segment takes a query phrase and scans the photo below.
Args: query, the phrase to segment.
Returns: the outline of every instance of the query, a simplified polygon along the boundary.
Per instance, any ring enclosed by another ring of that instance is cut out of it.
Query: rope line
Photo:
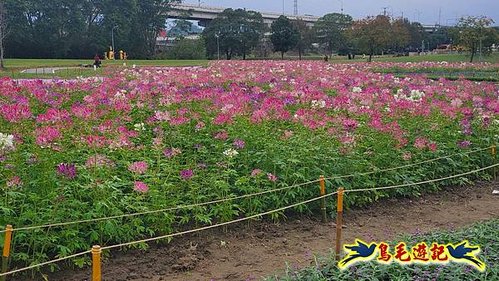
[[[496,146],[490,146],[488,147],[469,151],[465,153],[457,153],[449,155],[422,161],[410,164],[384,169],[367,172],[340,176],[336,176],[325,178],[325,180],[339,179],[344,178],[348,178],[352,177],[369,175],[377,173],[385,172],[390,171],[411,167],[444,159],[445,159],[460,155],[467,155],[478,152],[484,151]]]
[[[194,233],[206,230],[228,225],[275,213],[306,204],[337,194],[338,191],[317,197],[304,201],[283,207],[269,211],[237,219],[230,221],[207,226],[195,229],[145,239],[102,247],[101,248],[102,250],[106,250],[154,241],[177,236]],[[499,163],[486,167],[463,173],[442,178],[435,179],[414,183],[372,188],[343,190],[345,193],[354,192],[364,192],[385,189],[389,189],[420,185],[454,178],[475,173],[499,166]],[[9,275],[35,268],[84,255],[89,253],[92,251],[89,250],[57,259],[22,268],[4,273],[0,273],[0,277]],[[309,183],[304,183],[301,185],[308,184]]]
[[[332,193],[324,195],[311,199],[297,203],[284,207],[261,213],[242,218],[237,219],[227,222],[220,223],[212,225],[190,230],[175,233],[161,236],[144,239],[130,242],[113,245],[109,246],[101,247],[102,250],[106,250],[121,247],[130,246],[136,244],[154,241],[172,237],[193,233],[232,224],[244,221],[263,216],[288,209],[316,201],[320,199],[328,197],[338,193],[337,191]]]
[[[68,256],[56,259],[38,264],[33,265],[15,270],[4,273],[0,273],[0,277],[5,276],[35,268],[39,267],[58,262],[77,257],[90,253],[92,252],[89,250],[86,251],[82,252]]]
[[[319,182],[321,180],[314,180],[308,182],[266,191],[221,199],[195,204],[184,205],[162,209],[126,214],[104,217],[67,222],[21,227],[12,229],[13,232],[18,231],[37,229],[78,224],[96,222],[113,219],[138,216],[172,211],[189,208],[198,207],[225,202],[257,196],[286,190],[297,187]],[[355,177],[396,170],[419,165],[439,160],[453,157],[459,155],[466,155],[487,150],[496,146],[490,146],[488,147],[469,151],[465,153],[458,153],[418,162],[401,166],[367,172],[324,178],[327,180]],[[4,229],[0,230],[0,234],[7,231]]]
[[[319,179],[311,181],[290,186],[249,194],[210,201],[196,204],[182,205],[163,209],[147,211],[135,213],[112,216],[92,219],[81,220],[77,221],[65,222],[58,223],[24,227],[16,228],[12,229],[13,233],[15,231],[30,230],[35,229],[69,225],[101,221],[106,220],[114,219],[137,216],[171,211],[196,207],[198,207],[240,199],[281,191],[297,187],[319,182]],[[0,234],[6,232],[6,230],[0,230]]]
[[[346,193],[349,192],[361,192],[379,190],[390,189],[404,187],[412,186],[441,181],[445,180],[459,177],[475,173],[499,166],[499,163],[492,165],[482,168],[467,172],[442,178],[435,179],[414,183],[403,184],[390,186],[372,188],[356,189],[351,189],[343,191]]]

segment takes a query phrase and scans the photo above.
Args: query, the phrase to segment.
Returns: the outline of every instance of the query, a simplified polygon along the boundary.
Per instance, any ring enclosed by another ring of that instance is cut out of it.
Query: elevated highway
[[[198,20],[200,26],[207,26],[211,20],[215,19],[219,14],[223,12],[226,8],[203,6],[188,4],[178,4],[173,6],[172,5],[172,9],[168,14],[170,18],[179,18],[191,20]],[[308,15],[301,15],[297,16],[291,15],[286,15],[289,19],[294,20],[300,19],[307,23],[308,25],[312,26],[319,18],[319,17]],[[261,12],[265,24],[270,25],[282,14],[265,12]]]

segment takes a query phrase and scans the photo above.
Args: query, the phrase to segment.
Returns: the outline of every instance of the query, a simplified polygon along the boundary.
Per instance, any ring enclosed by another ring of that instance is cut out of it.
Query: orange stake
[[[336,260],[340,261],[341,251],[341,246],[342,248],[341,239],[342,230],[343,218],[343,199],[344,189],[345,188],[341,187],[338,189],[337,206],[337,210],[336,231],[336,253],[335,251],[336,256]]]
[[[101,270],[101,247],[98,245],[94,245],[92,248],[92,281],[101,281],[101,275],[102,277]]]
[[[322,223],[323,221],[323,223],[327,222],[326,202],[326,198],[322,198],[321,201]],[[323,175],[322,176],[321,174],[319,184],[320,182],[320,195],[323,196],[326,194],[325,183],[325,179]]]
[[[2,258],[2,271],[0,272],[4,273],[7,272],[8,268],[8,262],[10,254],[12,235],[13,229],[12,225],[7,225],[6,228],[4,244]],[[1,281],[5,281],[6,280],[6,276],[2,276],[0,279]]]
[[[495,145],[491,147],[491,152],[493,160],[493,164],[496,164],[496,145]],[[492,174],[493,172],[493,176],[494,182],[497,178],[497,170],[496,168],[498,167],[493,167]]]

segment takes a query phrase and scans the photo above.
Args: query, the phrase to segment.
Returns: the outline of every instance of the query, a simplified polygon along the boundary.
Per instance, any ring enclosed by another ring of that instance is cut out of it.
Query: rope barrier
[[[124,243],[109,246],[101,247],[102,250],[105,250],[122,247],[129,246],[136,244],[154,241],[172,237],[184,235],[202,231],[232,224],[244,221],[274,213],[306,204],[337,194],[337,191],[329,194],[324,195],[311,199],[294,204],[284,207],[261,213],[238,219],[230,221],[203,227],[191,230],[184,231],[166,235],[140,240]]]
[[[60,258],[45,262],[39,264],[33,265],[15,270],[4,273],[0,273],[0,277],[10,275],[16,273],[22,272],[27,270],[32,269],[50,264],[58,262],[77,257],[87,254],[91,252],[92,251],[88,250],[83,252]]]
[[[150,238],[107,246],[101,248],[102,250],[106,250],[134,245],[136,244],[150,242],[167,238],[189,234],[228,225],[244,221],[282,211],[312,202],[338,194],[338,192],[332,192],[334,193],[327,194],[311,199],[276,209],[242,218],[237,219],[230,221],[216,224],[195,229]],[[362,192],[386,189],[391,189],[412,186],[441,181],[475,173],[499,166],[499,163],[486,167],[463,173],[442,178],[435,179],[414,183],[372,188],[343,190],[345,192]],[[4,273],[0,273],[0,277],[5,276],[43,266],[54,263],[81,256],[92,252],[88,250],[79,253],[60,258],[34,265],[22,268]],[[320,180],[312,181],[313,182],[317,182]],[[309,184],[307,183],[303,183],[302,185]]]
[[[389,186],[373,188],[355,189],[344,190],[346,191],[344,192],[360,192],[369,191],[380,190],[397,188],[404,187],[412,186],[441,181],[445,180],[459,177],[475,173],[489,169],[499,166],[499,163],[492,165],[486,167],[463,173],[442,178],[434,179],[421,182],[405,184]]]
[[[390,171],[416,166],[427,163],[449,158],[460,155],[468,155],[474,153],[483,151],[488,150],[496,146],[490,146],[488,147],[469,151],[465,153],[457,153],[449,155],[422,161],[410,164],[384,169],[367,172],[347,175],[341,176],[335,176],[327,178],[324,179],[326,180],[348,178],[352,177],[369,175],[377,173],[385,172]]]
[[[41,225],[15,228],[11,230],[14,231],[30,230],[34,229],[45,228],[59,226],[65,226],[69,225],[101,221],[106,220],[122,218],[150,214],[172,211],[191,208],[204,206],[214,204],[221,203],[234,200],[247,198],[285,190],[297,187],[319,182],[320,180],[311,181],[294,185],[255,193],[221,199],[196,204],[182,205],[163,209],[147,211],[135,213],[112,216],[92,219],[83,220],[50,224]],[[6,230],[0,230],[0,234],[6,232]]]
[[[220,203],[257,196],[281,191],[310,184],[319,182],[321,180],[314,180],[308,182],[266,191],[221,199],[195,204],[184,205],[162,209],[134,213],[90,219],[41,225],[23,227],[11,229],[14,231],[19,231],[62,226],[86,223],[97,222],[106,220],[130,217],[151,214],[159,213],[203,206]],[[340,176],[336,176],[325,178],[327,180],[355,177],[396,170],[419,165],[439,160],[453,157],[459,155],[467,155],[473,153],[484,151],[490,149],[495,146],[490,146],[488,147],[469,151],[465,153],[458,153],[414,163],[401,166],[361,173],[352,174]],[[5,228],[4,230],[0,230],[0,234],[6,232]]]

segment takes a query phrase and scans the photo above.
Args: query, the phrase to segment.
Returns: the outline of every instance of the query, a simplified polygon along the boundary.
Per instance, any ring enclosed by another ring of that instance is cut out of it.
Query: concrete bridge
[[[200,26],[207,26],[211,20],[215,19],[219,14],[223,12],[226,8],[211,7],[206,6],[202,6],[190,4],[178,4],[172,6],[172,10],[168,14],[170,18],[179,18],[191,20],[198,20]],[[319,18],[319,17],[308,15],[302,15],[298,16],[290,15],[286,15],[289,19],[294,20],[300,19],[304,21],[307,25],[312,26]],[[262,15],[265,24],[269,25],[282,15],[281,14],[275,13],[263,12]]]

